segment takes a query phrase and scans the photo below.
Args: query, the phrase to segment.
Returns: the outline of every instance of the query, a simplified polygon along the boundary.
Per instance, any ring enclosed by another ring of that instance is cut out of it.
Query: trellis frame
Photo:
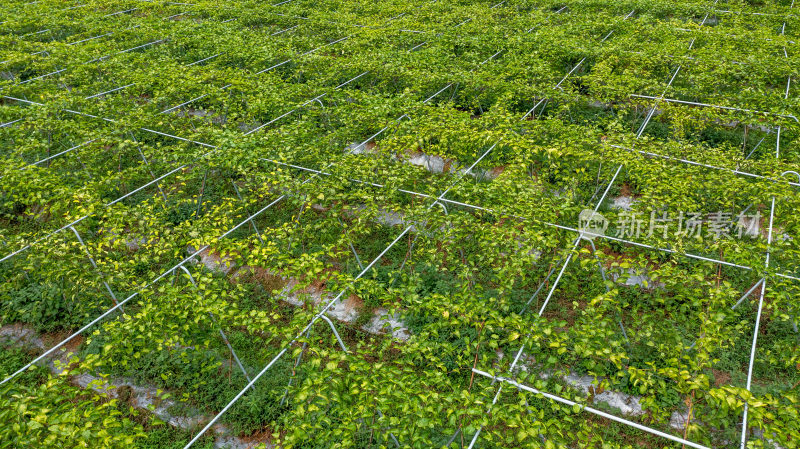
[[[281,351],[278,356],[269,363],[259,374],[259,375],[252,379],[247,388],[234,398],[229,405],[218,414],[216,419],[208,425],[204,431],[208,429],[216,420],[220,416],[244,394],[245,394],[248,388],[257,381],[259,377],[271,367],[275,361],[283,355],[290,346],[306,331],[313,325],[316,320],[320,318],[325,319],[324,314],[344,292],[344,290],[331,301],[314,317],[306,328]],[[749,389],[752,376],[753,360],[756,348],[756,337],[758,332],[758,328],[763,301],[766,288],[766,278],[762,278],[760,282],[761,289],[758,310],[758,317],[755,324],[755,329],[751,353],[749,370],[748,374],[747,389]],[[572,249],[569,253],[556,281],[551,289],[545,302],[539,313],[540,316],[543,312],[558,283],[558,281],[566,268],[574,251],[582,240],[583,236],[580,230],[572,229],[567,230],[579,232],[579,235],[572,247]],[[156,282],[165,276],[176,272],[177,268],[186,271],[184,264],[206,249],[210,248],[210,244],[196,252],[171,269],[164,273],[152,282]],[[378,259],[382,256],[402,237],[410,231],[410,227],[407,227],[380,255],[361,272],[353,281],[354,282],[368,271],[370,267],[376,263]],[[438,204],[447,203],[455,203],[460,205],[477,209],[490,210],[478,206],[474,206],[464,203],[459,203],[451,200],[447,200],[444,196],[448,191],[443,192],[438,198],[437,197],[429,209]],[[151,132],[177,139],[186,141],[206,147],[213,148],[213,151],[219,149],[216,146],[182,138],[178,136],[171,135],[143,128],[141,129],[147,132]],[[664,94],[663,94],[655,100],[657,100],[655,104],[650,111],[642,126],[637,133],[637,138],[641,136],[642,133],[652,117],[653,112],[660,101],[670,101],[664,98]],[[773,223],[775,208],[775,198],[773,195],[772,200],[769,224],[768,247],[772,242],[772,235]],[[595,212],[605,198],[614,182],[622,167],[621,164],[617,169],[612,179],[600,200],[595,207]],[[223,238],[248,222],[252,223],[253,218],[265,210],[267,209],[265,208],[252,215],[232,229],[225,233],[219,238]],[[513,384],[513,381],[505,378],[492,376],[485,372],[473,369],[473,372],[504,382]],[[744,447],[746,436],[747,407],[746,405],[743,420],[742,447]],[[101,319],[105,317],[116,309],[116,307],[121,307],[124,303],[133,298],[136,294],[122,301],[114,308],[99,317]],[[777,160],[780,150],[780,125],[778,127],[776,146],[776,158]],[[323,168],[322,170],[318,170],[315,175],[307,179],[304,183],[316,178],[317,176],[327,174],[323,171],[327,168]],[[74,229],[73,225],[78,223],[80,220],[65,226],[56,232],[60,232],[62,230],[70,229],[77,233]],[[483,156],[473,163],[471,168],[478,164],[494,147],[493,145]],[[667,90],[672,83],[680,70],[680,66],[675,72],[667,85]],[[559,84],[563,83],[566,79],[583,61],[583,60],[577,64],[562,80]],[[769,261],[770,253],[768,248],[766,257],[765,266],[769,268]],[[688,442],[684,440],[679,441],[694,447],[705,447],[703,446],[699,446],[694,443]],[[782,276],[791,279],[798,279],[790,275],[778,273],[777,276]],[[201,436],[203,432],[199,433],[186,447],[188,447]],[[30,364],[32,364],[40,360],[56,348],[53,348],[35,361]],[[153,183],[157,184],[159,180],[164,178],[162,177],[156,179],[151,183],[149,183],[144,187],[152,185]],[[99,319],[94,321],[82,329],[84,330],[97,323]],[[4,257],[1,261],[6,260],[20,252],[16,252],[8,256]],[[452,85],[452,83],[433,95],[435,96],[442,92]],[[787,83],[786,95],[788,96],[789,90],[789,85],[791,82],[791,77]],[[788,184],[794,186],[800,185],[800,183],[796,183],[788,181],[784,181]],[[293,166],[296,168],[300,168],[309,171],[313,171],[313,169],[297,166]],[[708,259],[708,262],[721,263],[722,261],[712,259]],[[690,165],[697,165],[687,161],[680,160],[678,161]],[[370,181],[358,181],[360,182],[375,185],[379,185]],[[667,249],[651,247],[653,249],[665,252]],[[522,351],[521,348],[515,360],[515,365]],[[274,120],[277,120],[293,112],[293,110]],[[759,175],[747,174],[745,176],[751,176],[749,175],[757,176],[761,178],[767,178]],[[319,97],[309,100],[308,104],[318,99]],[[59,347],[69,341],[69,339],[63,341],[59,346]],[[517,388],[527,389],[517,383]],[[283,198],[282,197],[269,204],[271,205],[266,208]],[[745,174],[737,170],[736,169],[735,174]],[[336,41],[322,46],[333,44],[340,41]],[[0,385],[9,380],[8,378],[0,383]],[[616,146],[617,148],[627,150],[629,149]],[[611,34],[609,33],[603,40],[607,39]],[[189,103],[185,103],[178,106],[179,107],[184,106]],[[263,125],[252,132],[253,132],[270,123]],[[367,140],[367,142],[377,136],[377,134],[376,135]],[[109,121],[113,119],[102,118],[104,120]],[[104,92],[96,95],[102,95],[109,92]],[[546,393],[542,393],[545,397],[549,397]],[[753,269],[749,267],[738,267],[741,268]],[[567,227],[561,226],[557,227],[567,229]],[[693,39],[690,45],[690,49],[694,41]],[[385,127],[379,134],[388,128]],[[780,181],[770,178],[768,178],[769,180]],[[402,119],[405,116],[401,116],[398,120]],[[785,25],[781,32],[785,31]],[[477,433],[473,439],[473,443],[477,435]],[[429,97],[428,100],[432,99],[434,97]],[[463,175],[458,178],[459,181]],[[532,110],[536,109],[535,105]],[[708,168],[716,168],[714,167],[705,167]],[[626,19],[631,16],[630,15],[626,17]],[[202,62],[203,60],[194,62]],[[787,116],[792,118],[795,116]],[[585,410],[589,410],[588,406]],[[334,331],[335,333],[335,327],[333,326]],[[173,107],[169,110],[175,109]],[[337,89],[342,86],[341,84]],[[301,108],[306,105],[304,105],[299,108]],[[168,110],[162,112],[168,112]],[[43,160],[38,162],[44,162]],[[429,197],[431,195],[425,195]],[[109,204],[115,204],[113,202]],[[346,348],[343,348],[346,352]],[[641,430],[645,430],[639,427]],[[270,68],[277,67],[274,66]],[[115,200],[116,202],[120,200]],[[273,6],[280,5],[278,4]],[[499,4],[494,6],[501,5]],[[362,76],[363,74],[358,76]]]

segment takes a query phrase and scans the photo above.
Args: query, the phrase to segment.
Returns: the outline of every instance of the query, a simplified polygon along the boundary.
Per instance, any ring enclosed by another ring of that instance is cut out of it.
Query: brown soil
[[[717,369],[711,369],[714,376],[714,387],[719,387],[723,385],[729,385],[731,380],[731,375],[723,371],[715,370]]]
[[[442,171],[444,173],[448,173],[450,172],[452,167],[453,161],[452,159],[446,159]]]
[[[363,309],[364,303],[362,299],[358,296],[354,294],[350,294],[344,302],[345,307],[349,310],[355,310],[359,311]]]
[[[267,430],[261,430],[249,435],[243,434],[239,435],[239,439],[244,443],[250,445],[247,447],[256,447],[260,444],[264,443],[269,447],[272,443],[271,431]]]
[[[49,333],[41,334],[41,338],[47,347],[51,347],[67,338],[72,332],[65,330]],[[66,351],[76,353],[84,341],[85,340],[83,335],[78,335],[63,346]]]
[[[246,267],[242,269],[250,274],[246,280],[247,281],[254,281],[262,286],[266,291],[271,292],[282,289],[289,283],[279,276],[274,274],[268,270],[260,267]]]
[[[506,170],[506,166],[499,166],[492,168],[490,171],[492,177],[494,178],[498,177]]]

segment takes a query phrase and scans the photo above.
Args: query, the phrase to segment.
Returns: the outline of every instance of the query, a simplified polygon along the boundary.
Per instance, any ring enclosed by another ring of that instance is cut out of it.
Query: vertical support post
[[[74,233],[85,252],[91,264],[101,277],[101,281],[105,287],[111,297],[114,304],[117,305],[118,301],[116,296],[110,286],[107,282],[103,273],[99,269],[87,246],[78,232],[71,224],[68,228]]]
[[[204,173],[204,175],[199,194],[197,204],[197,208],[195,216],[199,218],[199,214],[200,214],[203,203],[203,200],[206,183],[207,179],[208,169],[206,169]]]
[[[154,180],[158,179],[155,175],[148,160],[141,149],[138,141],[135,137],[132,131],[128,131],[131,137],[136,145],[137,150],[142,160],[147,168],[148,172]],[[160,184],[160,182],[156,181],[156,185],[160,193],[163,198],[165,203],[165,208],[168,201],[166,196]]]
[[[302,345],[301,351],[296,360],[293,369],[293,376],[306,350],[308,345],[308,343],[304,341]],[[285,392],[281,400],[280,405],[283,406],[288,397],[289,391],[289,387],[291,387],[294,377],[290,377],[289,381],[286,388],[285,387]],[[306,340],[310,337],[311,327],[307,331],[305,336]]]
[[[754,328],[748,367],[748,371],[746,383],[746,389],[749,393],[751,387],[754,363],[761,317],[767,282],[766,276],[761,284],[755,325]],[[773,229],[776,199],[775,195],[772,195],[771,202],[767,246],[765,258],[765,270],[769,270],[773,233]],[[747,440],[747,425],[749,405],[745,400],[743,413],[740,446],[741,449],[745,448]],[[778,125],[777,129],[775,157],[776,163],[780,158],[780,142],[782,125]],[[791,84],[791,75],[787,80],[784,99],[788,99],[789,92]],[[785,31],[785,21],[781,31],[782,36]],[[784,49],[784,57],[788,58],[785,46]],[[794,0],[793,1],[790,8],[794,7]],[[783,176],[790,172],[784,172]]]
[[[89,177],[89,179],[93,179],[93,177],[91,173],[87,168],[86,166],[82,161],[80,157],[76,152],[75,154],[76,158],[83,169]]]
[[[746,383],[746,390],[749,392],[751,388],[753,371],[757,341],[766,288],[766,278],[761,283],[757,313],[754,328],[748,366],[748,371]],[[771,202],[767,247],[765,262],[765,268],[768,269],[770,260],[770,248],[772,240],[773,223],[775,206],[775,197],[773,196]],[[747,441],[747,425],[749,404],[746,400],[744,405],[740,446],[741,449],[744,449]]]
[[[520,315],[524,314],[532,302],[538,295],[541,291],[544,286],[550,278],[554,272],[557,266],[559,266],[564,259],[562,256],[550,269],[547,275],[543,281],[539,285],[536,290],[522,309],[519,313]]]
[[[209,311],[209,315],[213,323],[218,329],[220,335],[223,341],[230,351],[232,356],[240,369],[249,383],[251,379],[247,371],[244,367],[234,349],[228,339],[221,326],[216,319],[213,313]],[[197,288],[197,285],[192,275],[187,268],[183,264],[179,267],[187,274],[190,281],[195,288]]]
[[[237,185],[234,180],[232,183],[237,196],[242,203],[245,204],[245,211],[250,217],[248,221],[253,228],[260,243],[262,244],[264,243],[260,232],[255,223],[254,219],[250,215],[249,208],[246,207],[246,203],[241,195]]]
[[[342,227],[344,231],[345,238],[351,250],[355,257],[360,269],[363,271],[364,267],[353,245],[348,233],[347,229],[342,221],[337,216],[337,219]]]
[[[567,254],[566,259],[557,277],[549,291],[539,312],[538,315],[542,316],[544,311],[550,300],[572,257],[580,242],[583,238],[583,234],[580,234],[576,239],[571,248],[569,254]],[[619,165],[601,198],[600,198],[593,211],[596,213],[608,194],[623,166]]]
[[[588,240],[592,248],[592,254],[598,266],[598,269],[602,277],[607,294],[611,291],[607,283],[607,279],[605,273],[605,269],[602,265],[601,260],[596,256],[597,251],[595,246],[593,240],[589,239],[585,239]],[[615,316],[622,332],[624,338],[627,343],[629,340],[626,331],[622,322],[621,316],[618,310],[615,307]]]
[[[658,106],[663,99],[682,68],[682,63],[675,70],[663,91],[661,95],[657,98],[637,132],[636,137],[638,139],[640,138],[653,116]],[[700,27],[704,26],[711,12],[708,12],[701,23]],[[692,38],[688,47],[689,51],[693,48],[696,38]],[[713,5],[716,6],[719,0],[715,0]]]

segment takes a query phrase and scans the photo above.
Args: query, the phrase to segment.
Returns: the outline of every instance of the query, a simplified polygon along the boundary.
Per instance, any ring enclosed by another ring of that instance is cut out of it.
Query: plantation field
[[[800,448],[800,7],[792,0],[401,0],[169,1],[157,0],[6,0],[0,11],[0,448],[237,448]]]

